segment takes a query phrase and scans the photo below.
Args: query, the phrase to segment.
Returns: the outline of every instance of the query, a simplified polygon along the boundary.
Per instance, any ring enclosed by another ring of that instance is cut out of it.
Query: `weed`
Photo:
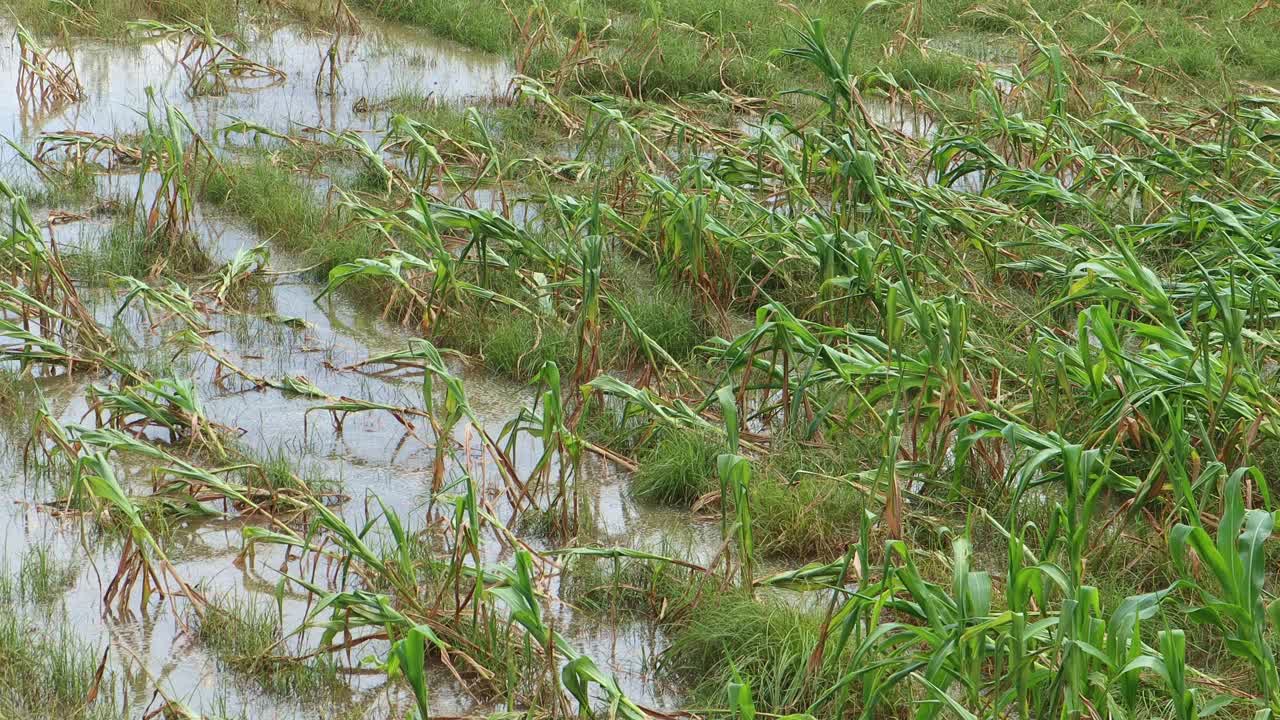
[[[756,601],[737,594],[708,596],[695,607],[676,632],[671,645],[659,660],[663,671],[690,680],[693,695],[705,702],[717,702],[735,673],[752,686],[753,696],[761,711],[778,713],[803,712],[812,700],[817,688],[829,687],[836,678],[829,670],[815,676],[806,665],[821,636],[821,616],[817,613],[776,604]]]
[[[288,170],[262,158],[242,165],[226,165],[210,174],[203,189],[203,197],[221,205],[242,219],[269,241],[315,265],[317,271],[323,272],[334,266],[372,255],[376,249],[374,236],[362,230],[345,228],[341,220],[330,213],[321,205],[312,189]]]
[[[237,671],[253,678],[269,691],[289,697],[317,699],[332,694],[340,685],[336,664],[324,657],[308,662],[296,661],[281,657],[286,649],[278,611],[271,604],[240,596],[227,596],[212,603],[202,617],[193,618],[196,637],[221,660]]]
[[[652,444],[640,454],[638,468],[632,481],[633,492],[639,497],[658,502],[688,506],[717,487],[715,478],[716,456],[723,450],[720,442],[693,432],[671,430],[662,432]]]
[[[555,362],[567,366],[572,363],[572,346],[567,329],[554,322],[540,323],[528,316],[520,314],[511,314],[486,327],[482,326],[484,335],[480,342],[479,349],[487,365],[502,374],[527,381],[547,362]],[[458,346],[463,349],[474,346],[474,342],[463,339]],[[446,331],[445,337],[458,337],[453,333]]]
[[[36,603],[43,604],[59,598],[74,584],[78,571],[75,565],[67,559],[56,554],[50,546],[42,544],[28,546],[22,558],[17,584],[20,595]]]
[[[67,624],[63,623],[59,631],[40,628],[33,619],[9,606],[5,606],[0,612],[0,686],[0,713],[12,717],[52,718],[73,717],[88,720],[113,720],[124,716],[117,706],[112,675],[99,676],[98,669],[103,657],[99,649],[87,643]]]

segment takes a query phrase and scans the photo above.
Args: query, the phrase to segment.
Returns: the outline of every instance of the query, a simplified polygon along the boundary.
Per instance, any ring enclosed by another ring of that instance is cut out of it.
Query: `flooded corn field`
[[[1198,16],[1156,7],[1124,17],[1090,3],[865,4],[538,2],[255,0],[224,5],[193,0],[16,0],[1,13],[0,184],[0,719],[741,718],[1269,718],[1280,714],[1272,480],[1280,469],[1276,254],[1280,233],[1280,67],[1264,41],[1280,10],[1231,0]],[[1235,45],[1186,38],[1230,25]]]

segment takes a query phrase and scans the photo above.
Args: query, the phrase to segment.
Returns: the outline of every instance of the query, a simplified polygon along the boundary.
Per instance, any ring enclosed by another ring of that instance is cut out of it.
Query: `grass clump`
[[[840,555],[848,544],[856,540],[857,528],[863,517],[864,495],[848,480],[866,458],[875,457],[874,437],[862,437],[854,427],[849,437],[832,446],[804,443],[785,433],[774,438],[769,451],[760,461],[760,471],[753,479],[750,489],[751,513],[757,549],[764,554],[796,560],[831,559]]]
[[[801,475],[788,482],[769,476],[757,478],[751,487],[750,501],[754,534],[758,550],[764,554],[796,559],[830,559],[840,555],[846,545],[856,538],[858,523],[862,518],[863,499],[860,493],[841,479],[814,475]]]
[[[7,451],[20,450],[26,439],[30,437],[34,425],[38,420],[39,388],[31,376],[14,368],[0,369],[0,457],[4,457]]]
[[[563,368],[571,367],[573,360],[573,344],[571,330],[557,321],[539,323],[529,316],[522,313],[501,317],[489,328],[481,342],[481,351],[488,367],[505,375],[521,380],[530,380],[548,361],[553,361]]]
[[[237,29],[242,4],[220,0],[15,0],[8,8],[32,31],[42,35],[57,35],[67,32],[77,35],[104,38],[118,38],[129,34],[128,23],[143,18],[173,21],[181,20],[212,27],[216,32],[230,32]]]
[[[716,458],[724,450],[723,443],[691,431],[670,430],[662,432],[651,446],[639,453],[637,470],[632,480],[632,491],[637,497],[664,504],[687,506],[702,496],[718,487],[716,476]]]
[[[904,88],[960,88],[973,81],[973,66],[963,58],[950,53],[913,50],[898,55],[890,59],[884,66]]]
[[[285,250],[299,255],[323,272],[339,264],[378,255],[373,234],[362,229],[342,228],[340,221],[319,203],[313,190],[288,169],[260,158],[244,164],[224,164],[223,169],[211,172],[201,190],[205,199],[219,204],[245,221],[256,231]]]
[[[555,145],[565,143],[564,127],[552,116],[541,113],[535,105],[527,103],[512,104],[502,99],[476,99],[465,104],[444,101],[413,91],[395,94],[372,104],[373,109],[400,115],[431,128],[443,137],[462,142],[486,142],[491,137],[496,137],[516,155],[545,152]],[[481,133],[477,118],[482,122],[485,132]]]
[[[205,615],[194,622],[196,637],[222,662],[236,672],[249,676],[270,692],[288,696],[315,699],[337,691],[340,681],[336,664],[326,657],[307,663],[290,661],[279,657],[283,649],[284,638],[280,616],[275,608],[240,596],[227,596],[205,608]]]
[[[96,173],[89,164],[81,162],[69,162],[54,172],[45,174],[42,182],[17,187],[18,192],[26,198],[30,206],[51,209],[78,206],[90,201],[97,193]]]
[[[40,627],[13,606],[0,604],[0,717],[54,719],[105,720],[124,717],[123,712],[115,706],[114,680],[109,672],[99,684],[96,678],[101,656],[99,649],[83,641],[74,627],[64,620],[56,632]],[[87,703],[96,686],[98,695],[92,704]]]
[[[554,361],[562,368],[573,368],[575,345],[571,328],[556,319],[546,321],[534,318],[525,313],[505,311],[488,315],[468,309],[461,314],[442,317],[432,329],[432,335],[436,340],[464,353],[481,357],[486,367],[495,372],[515,380],[526,381],[536,375],[546,362]]]
[[[662,620],[676,617],[706,593],[715,592],[709,585],[712,580],[696,571],[659,561],[631,558],[604,558],[582,557],[572,561],[561,585],[561,598],[580,610],[593,613],[617,612]],[[672,554],[664,550],[656,554],[667,556]]]
[[[513,34],[513,29],[509,18],[500,5],[478,7],[473,4],[451,0],[358,0],[354,4],[370,9],[382,18],[424,27],[441,36],[474,48],[491,52],[499,52],[507,48]]]
[[[639,329],[678,362],[683,362],[707,335],[696,300],[691,292],[675,288],[659,280],[650,283],[641,269],[625,268],[619,272],[625,283],[617,293],[616,300],[626,311]],[[640,341],[631,336],[630,330],[619,317],[608,328],[602,343],[605,348],[612,348],[615,354],[612,365],[628,366],[644,360],[644,349]]]
[[[93,284],[104,284],[113,276],[128,276],[141,278],[162,273],[191,276],[210,270],[215,264],[196,234],[188,232],[170,234],[161,230],[149,234],[128,218],[115,221],[90,245],[67,249],[63,254],[68,271],[75,277]]]
[[[733,593],[709,596],[699,603],[676,631],[671,645],[660,658],[660,667],[665,673],[689,683],[691,697],[717,706],[723,702],[726,687],[734,680],[735,669],[742,680],[750,684],[757,711],[771,713],[803,712],[818,693],[831,686],[836,679],[830,662],[815,677],[806,666],[819,640],[822,616],[816,612],[753,599],[745,595]]]
[[[277,450],[268,450],[260,458],[256,458],[256,465],[262,472],[248,479],[250,485],[265,482],[267,488],[273,491],[292,491],[304,494],[326,494],[340,491],[342,485],[333,478],[313,467],[299,465],[291,458],[298,455],[286,448]]]
[[[130,221],[118,221],[111,224],[92,246],[73,249],[64,252],[64,258],[69,272],[75,277],[94,283],[102,283],[111,275],[142,277],[146,275],[151,265],[151,253],[146,235],[140,231]]]
[[[77,575],[77,567],[70,559],[57,556],[48,544],[35,544],[28,547],[23,555],[16,588],[23,598],[39,604],[47,603],[59,598],[74,585]]]

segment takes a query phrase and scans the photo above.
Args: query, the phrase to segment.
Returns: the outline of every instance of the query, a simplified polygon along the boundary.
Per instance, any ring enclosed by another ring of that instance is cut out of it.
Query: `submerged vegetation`
[[[305,717],[742,718],[1280,718],[1276,544],[1280,194],[1280,96],[1272,3],[917,2],[829,3],[588,0],[478,4],[445,0],[235,2],[13,2],[17,126],[0,184],[0,469],[8,503],[0,594],[0,717],[150,718]],[[177,81],[146,87],[129,128],[58,127],[93,115],[114,61],[106,39],[156,50]],[[481,61],[413,34],[415,26],[498,57],[504,85],[491,94],[436,97],[433,89]],[[366,98],[370,58],[396,53],[413,41],[395,90]],[[298,120],[296,100],[314,93],[320,123]],[[89,70],[80,42],[102,53]]]

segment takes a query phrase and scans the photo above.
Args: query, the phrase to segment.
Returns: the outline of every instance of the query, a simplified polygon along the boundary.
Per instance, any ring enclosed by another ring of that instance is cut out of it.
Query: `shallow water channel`
[[[83,130],[109,134],[136,132],[143,126],[148,87],[186,112],[206,135],[236,116],[284,131],[306,127],[371,130],[382,120],[377,113],[356,112],[357,102],[408,92],[455,100],[503,93],[513,70],[503,61],[366,19],[363,34],[343,49],[342,88],[334,95],[316,94],[315,81],[330,40],[287,26],[255,31],[245,55],[285,70],[287,80],[233,88],[224,96],[187,97],[173,41],[121,45],[83,43],[71,53],[89,98],[52,113],[30,113],[8,92],[0,93],[0,133],[29,149],[42,131]],[[23,438],[10,433],[5,423],[0,486],[0,551],[11,574],[33,547],[45,546],[77,567],[75,582],[60,602],[31,613],[31,622],[45,633],[67,626],[80,639],[100,648],[109,644],[108,671],[120,684],[127,717],[139,717],[155,705],[154,688],[204,714],[254,718],[403,717],[409,695],[374,668],[361,665],[361,656],[386,652],[370,645],[341,660],[350,689],[317,705],[263,693],[253,681],[228,670],[192,636],[169,602],[154,600],[134,612],[103,611],[104,583],[114,572],[121,548],[99,546],[80,518],[48,511],[52,483],[25,471]],[[336,508],[354,526],[366,519],[377,496],[416,529],[435,521],[427,516],[434,455],[428,429],[413,437],[389,414],[351,415],[338,430],[326,412],[311,412],[316,400],[251,386],[239,378],[216,378],[216,364],[201,353],[174,359],[196,384],[210,419],[241,432],[239,442],[259,457],[281,453],[306,474],[330,479],[349,500]],[[406,348],[409,332],[340,296],[314,301],[321,288],[295,272],[301,261],[280,252],[272,252],[270,282],[262,284],[254,314],[211,313],[209,344],[248,372],[267,378],[305,377],[331,394],[399,405],[420,405],[420,378],[349,369],[371,355]],[[219,517],[175,521],[168,550],[181,576],[213,600],[235,595],[275,608],[283,550],[260,545],[254,564],[236,563],[243,542],[239,521]],[[585,484],[601,544],[674,552],[692,561],[704,561],[716,551],[719,528],[681,513],[636,504],[627,491],[627,474],[609,462],[591,458]],[[641,624],[608,625],[597,618],[582,619],[556,597],[553,578],[548,612],[573,645],[613,672],[632,699],[655,708],[674,707],[679,693],[653,678],[650,660],[665,646],[659,631]],[[533,398],[529,389],[453,360],[486,430],[495,436]],[[91,294],[98,319],[134,347],[135,357],[174,350],[160,347],[160,334],[138,303],[116,317],[119,295]],[[219,264],[264,241],[232,219],[204,210],[196,220],[205,251]],[[60,421],[92,423],[85,390],[104,376],[41,379],[41,389]],[[442,669],[431,683],[434,713],[458,715],[501,709],[488,698],[474,698]],[[61,247],[98,242],[107,228],[89,218],[52,229]],[[477,453],[472,471],[492,504],[501,508],[502,482]],[[281,607],[286,633],[300,624],[312,600],[299,594],[285,594]],[[0,46],[0,89],[15,86],[17,47],[11,39]],[[523,434],[514,459],[529,468],[540,451],[536,441]],[[150,480],[144,468],[119,468],[139,495],[148,492]],[[132,192],[138,176],[116,175],[102,181],[103,186]],[[7,147],[0,171],[20,177],[26,170]],[[314,637],[290,638],[289,652],[314,649]],[[488,543],[489,561],[505,562],[497,543]]]

